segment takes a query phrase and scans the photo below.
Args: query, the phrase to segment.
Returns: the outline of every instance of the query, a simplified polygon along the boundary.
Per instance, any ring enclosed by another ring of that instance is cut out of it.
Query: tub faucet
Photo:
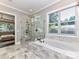
[[[40,38],[36,39],[42,43],[44,43],[44,40],[42,39],[38,39]]]

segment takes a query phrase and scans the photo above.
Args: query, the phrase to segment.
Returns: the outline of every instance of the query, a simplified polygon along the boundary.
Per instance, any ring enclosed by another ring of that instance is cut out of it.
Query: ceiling
[[[18,10],[29,14],[37,12],[47,7],[57,1],[55,0],[0,0],[0,4],[2,4],[8,6],[12,8],[14,8]]]

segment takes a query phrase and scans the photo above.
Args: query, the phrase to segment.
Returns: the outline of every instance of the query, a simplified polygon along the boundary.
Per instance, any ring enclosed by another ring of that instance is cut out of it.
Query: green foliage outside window
[[[14,24],[2,22],[0,22],[0,31],[14,31]]]

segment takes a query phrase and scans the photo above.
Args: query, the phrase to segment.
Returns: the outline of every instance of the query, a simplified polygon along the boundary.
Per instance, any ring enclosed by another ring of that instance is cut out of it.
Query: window
[[[14,24],[4,22],[0,22],[0,32],[9,32],[7,31],[11,32],[9,31],[14,31]]]
[[[49,14],[49,33],[58,33],[58,26],[59,14],[60,13],[57,12]]]
[[[71,8],[67,8],[60,11],[58,11],[48,14],[49,18],[49,25],[48,23],[49,27],[48,28],[50,29],[48,29],[49,33],[53,33],[64,34],[68,34],[72,35],[70,34],[75,35],[75,7],[69,7]]]

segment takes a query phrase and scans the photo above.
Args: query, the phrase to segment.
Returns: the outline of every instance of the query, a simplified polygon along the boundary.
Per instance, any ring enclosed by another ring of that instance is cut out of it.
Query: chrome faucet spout
[[[44,40],[42,39],[36,39],[42,43],[44,43]]]

